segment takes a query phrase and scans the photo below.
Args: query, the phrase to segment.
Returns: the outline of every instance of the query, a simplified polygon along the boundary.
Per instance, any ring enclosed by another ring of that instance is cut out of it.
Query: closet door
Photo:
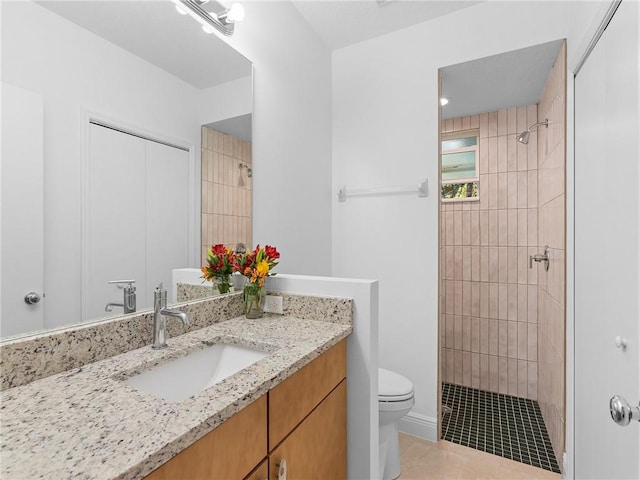
[[[188,208],[189,210],[189,155],[186,151],[147,140],[146,145],[146,203],[147,207],[146,222],[146,242],[148,294],[162,281],[166,290],[172,289],[172,269],[188,267],[188,250],[190,238]]]
[[[104,311],[108,302],[122,303],[123,293],[116,285],[108,285],[109,280],[136,279],[138,311],[147,304],[146,263],[146,217],[145,213],[146,195],[146,140],[97,125],[90,124],[90,150],[88,170],[88,183],[86,190],[86,249],[83,262],[84,275],[83,290],[83,320],[123,314],[123,307],[114,307],[111,313]]]

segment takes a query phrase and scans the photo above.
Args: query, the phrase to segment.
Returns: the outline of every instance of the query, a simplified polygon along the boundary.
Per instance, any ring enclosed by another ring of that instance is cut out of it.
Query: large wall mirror
[[[173,3],[168,1],[29,1],[0,3],[2,28],[2,159],[0,337],[4,338],[124,314],[125,284],[108,282],[135,280],[138,312],[151,308],[154,287],[161,282],[171,290],[173,269],[200,267],[208,244],[251,242],[251,131],[253,79],[251,63],[215,34],[206,34],[192,18],[178,14]]]

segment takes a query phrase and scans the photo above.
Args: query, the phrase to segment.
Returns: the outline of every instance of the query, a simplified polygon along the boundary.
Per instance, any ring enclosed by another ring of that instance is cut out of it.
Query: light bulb
[[[214,30],[213,29],[213,28],[207,25],[202,25],[202,28],[204,32],[208,34],[212,34]]]
[[[440,98],[440,105],[443,106],[447,105],[449,103],[449,99],[444,97]]]
[[[226,13],[226,18],[228,21],[233,23],[242,21],[245,16],[245,10],[242,5],[238,3],[234,3]]]

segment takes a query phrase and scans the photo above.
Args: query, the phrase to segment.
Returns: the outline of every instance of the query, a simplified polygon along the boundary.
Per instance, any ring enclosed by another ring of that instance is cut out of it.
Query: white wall
[[[291,275],[278,275],[268,279],[267,289],[291,293],[326,296],[344,297],[353,299],[353,333],[348,337],[347,370],[347,393],[348,449],[347,453],[348,473],[347,478],[354,480],[368,480],[380,478],[379,474],[378,393],[378,283],[373,280],[348,279]]]
[[[348,199],[346,203],[333,202],[333,274],[340,276],[378,278],[380,282],[380,365],[396,370],[411,379],[415,383],[416,405],[404,427],[427,438],[436,439],[437,377],[438,193],[438,68],[562,38],[567,35],[567,8],[564,2],[487,2],[428,22],[336,51],[333,56],[333,192],[341,185],[366,186],[404,185],[429,177],[430,195],[427,199],[408,196],[359,199]],[[457,32],[455,41],[445,41],[452,32]]]
[[[236,26],[236,33],[227,41],[254,64],[253,167],[253,195],[254,243],[277,245],[282,254],[279,272],[325,275],[331,274],[331,60],[329,50],[310,29],[297,10],[288,2],[243,2],[246,12],[245,20]]]
[[[200,124],[206,124],[247,114],[251,114],[253,110],[253,99],[252,95],[253,85],[253,80],[251,75],[202,90],[200,93],[200,99],[198,105],[200,113]]]

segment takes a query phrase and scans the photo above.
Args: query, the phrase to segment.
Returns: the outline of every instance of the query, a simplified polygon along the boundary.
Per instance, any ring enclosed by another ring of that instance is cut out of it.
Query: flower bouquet
[[[243,292],[243,296],[244,310],[246,317],[250,319],[259,318],[263,316],[265,298],[264,285],[267,276],[276,275],[270,271],[278,264],[277,259],[279,259],[280,255],[276,248],[268,245],[262,248],[258,245],[253,251],[236,257],[237,265],[237,270],[246,277],[246,283]]]
[[[231,283],[230,276],[237,268],[237,257],[234,253],[233,249],[227,248],[222,244],[218,244],[211,247],[208,252],[207,264],[201,267],[202,274],[202,278],[207,281],[212,281],[216,284],[217,289],[220,294],[229,293],[231,289]]]

